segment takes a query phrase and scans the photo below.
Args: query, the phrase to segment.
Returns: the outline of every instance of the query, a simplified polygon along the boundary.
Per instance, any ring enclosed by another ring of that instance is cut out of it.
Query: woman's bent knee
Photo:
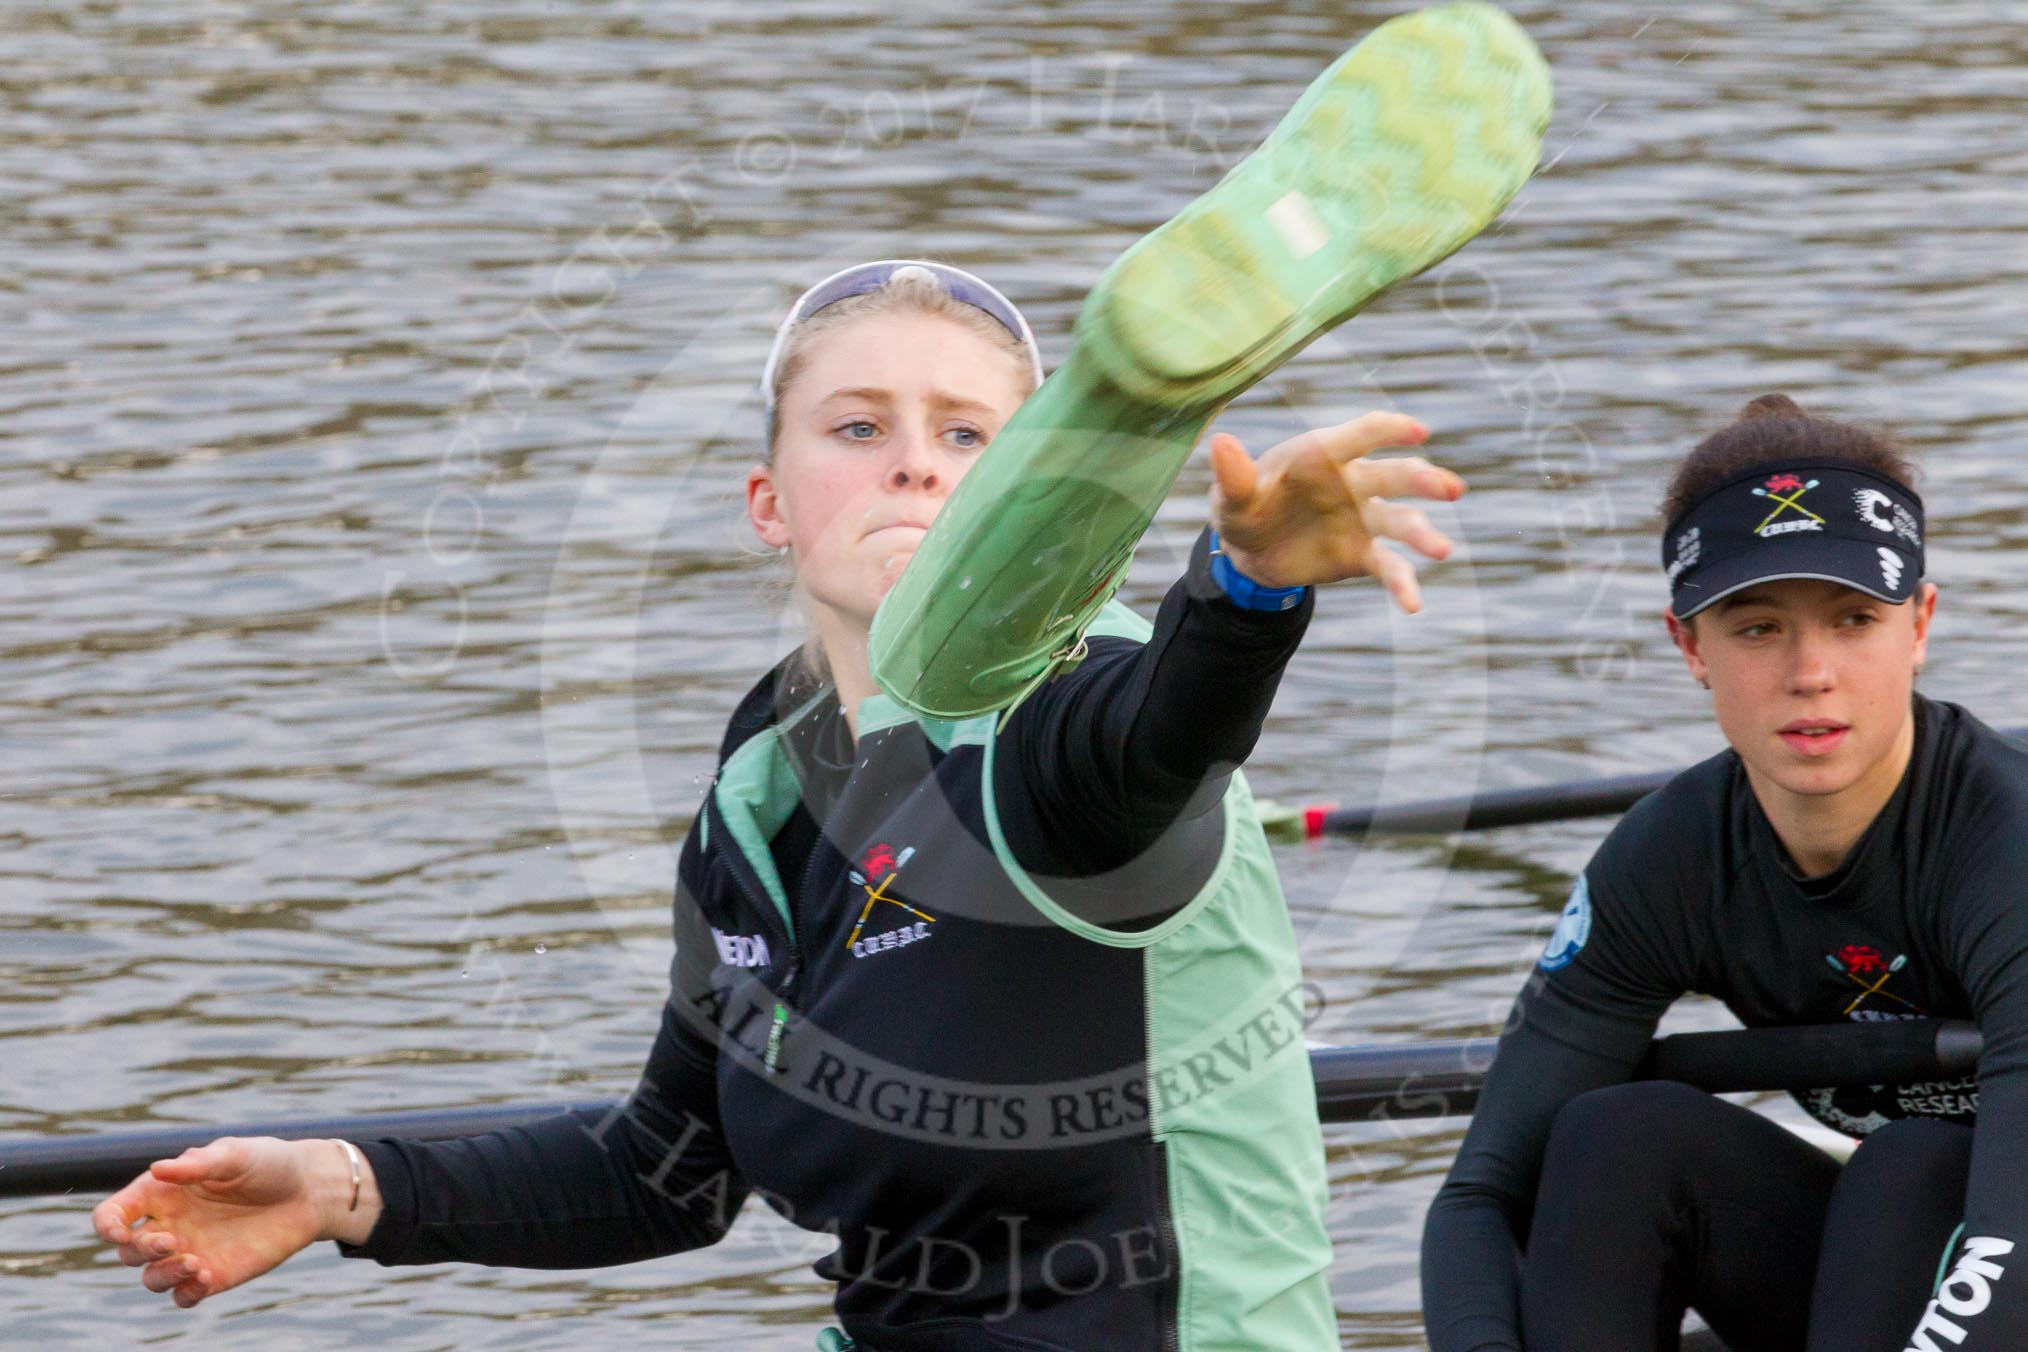
[[[1567,1102],[1554,1120],[1543,1163],[1543,1186],[1579,1186],[1608,1190],[1613,1201],[1624,1203],[1631,1188],[1644,1183],[1663,1190],[1673,1185],[1688,1154],[1711,1137],[1705,1125],[1715,1110],[1742,1111],[1697,1089],[1672,1081],[1635,1081],[1590,1091]]]

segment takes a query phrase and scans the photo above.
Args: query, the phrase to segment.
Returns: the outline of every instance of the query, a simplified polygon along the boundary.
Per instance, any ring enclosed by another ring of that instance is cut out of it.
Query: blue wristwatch
[[[1210,570],[1212,578],[1229,599],[1243,608],[1260,611],[1279,611],[1291,609],[1300,604],[1307,587],[1301,585],[1290,587],[1266,587],[1243,575],[1221,550],[1216,529],[1209,532]]]

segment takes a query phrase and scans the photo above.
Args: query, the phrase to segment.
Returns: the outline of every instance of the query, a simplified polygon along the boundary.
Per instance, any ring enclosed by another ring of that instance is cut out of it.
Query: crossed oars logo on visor
[[[1820,529],[1825,523],[1825,519],[1801,504],[1799,500],[1803,494],[1819,486],[1820,480],[1812,479],[1806,482],[1791,474],[1781,474],[1769,478],[1764,485],[1754,487],[1752,491],[1755,496],[1766,498],[1777,504],[1753,530],[1756,535],[1770,534],[1769,527],[1777,522],[1785,512],[1792,511],[1816,525],[1807,527],[1801,520],[1786,524],[1787,529]]]

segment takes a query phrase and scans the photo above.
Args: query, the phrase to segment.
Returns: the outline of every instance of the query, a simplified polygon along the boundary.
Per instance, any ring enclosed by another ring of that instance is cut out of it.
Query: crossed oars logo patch
[[[921,924],[913,928],[916,936],[922,936],[921,925],[933,924],[936,919],[899,898],[887,894],[889,888],[915,853],[914,847],[906,847],[897,855],[889,845],[881,843],[868,848],[859,862],[861,867],[848,871],[849,880],[866,892],[866,901],[846,942],[846,947],[859,954],[857,946],[866,923],[876,904],[884,903],[902,909],[917,917]]]
[[[1762,538],[1800,531],[1822,531],[1825,526],[1825,519],[1800,503],[1803,495],[1819,486],[1820,481],[1816,479],[1805,481],[1792,474],[1778,474],[1767,479],[1764,484],[1753,488],[1753,495],[1771,500],[1775,505],[1754,529],[1754,533]]]
[[[1825,955],[1826,964],[1860,988],[1860,993],[1841,1011],[1847,1015],[1854,1013],[1871,997],[1879,996],[1902,1005],[1914,1014],[1922,1014],[1923,1010],[1913,1002],[1885,988],[1894,975],[1904,968],[1908,960],[1908,954],[1900,954],[1888,962],[1877,948],[1870,945],[1848,944],[1836,953]]]

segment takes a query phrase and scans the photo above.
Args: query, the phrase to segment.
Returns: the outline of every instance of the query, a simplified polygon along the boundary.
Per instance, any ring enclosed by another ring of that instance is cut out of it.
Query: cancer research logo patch
[[[1591,926],[1591,909],[1587,879],[1580,874],[1538,964],[1542,970],[1557,971],[1573,961],[1587,940]]]
[[[1883,578],[1886,586],[1891,591],[1899,589],[1905,565],[1901,557],[1893,550],[1885,546],[1879,546],[1877,551]]]
[[[1678,536],[1675,542],[1675,559],[1667,568],[1667,580],[1672,586],[1683,570],[1695,565],[1701,555],[1701,528],[1693,526]]]
[[[1890,496],[1876,489],[1862,488],[1854,492],[1854,504],[1861,521],[1878,531],[1897,535],[1914,548],[1921,548],[1920,531],[1913,515],[1908,509],[1894,502]]]

